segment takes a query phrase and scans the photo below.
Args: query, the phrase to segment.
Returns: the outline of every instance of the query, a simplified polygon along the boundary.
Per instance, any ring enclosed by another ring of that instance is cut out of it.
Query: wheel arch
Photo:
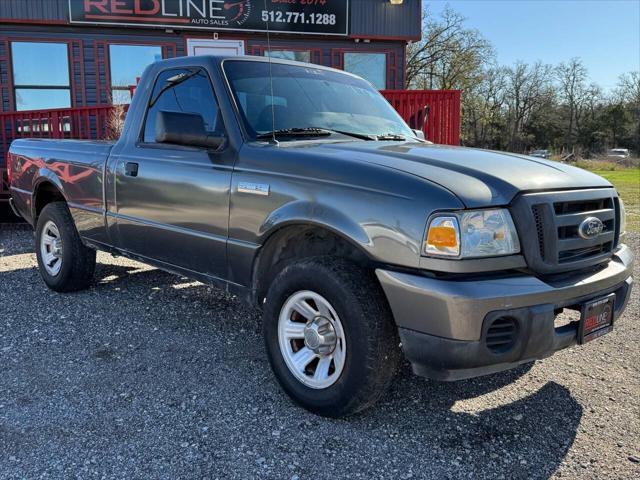
[[[376,263],[360,242],[336,226],[308,219],[291,219],[277,225],[264,235],[260,247],[257,252],[253,264],[251,282],[254,302],[259,307],[271,281],[286,265],[292,261],[316,256],[331,255],[346,259],[365,267],[371,267]]]
[[[33,197],[31,209],[31,212],[34,225],[37,224],[38,217],[43,209],[46,205],[55,201],[62,201],[67,203],[67,199],[63,192],[62,186],[56,176],[52,177],[46,176],[40,178],[35,184],[33,190]]]

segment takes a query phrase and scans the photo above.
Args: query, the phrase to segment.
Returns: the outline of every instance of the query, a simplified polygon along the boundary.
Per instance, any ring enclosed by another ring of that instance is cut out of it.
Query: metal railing
[[[412,128],[417,129],[421,127],[427,139],[437,144],[460,145],[460,126],[461,122],[460,97],[461,92],[457,90],[386,90],[381,92],[393,107]]]
[[[6,180],[6,165],[7,153],[12,141],[21,138],[74,139],[105,139],[113,137],[113,108],[110,104],[101,106],[10,112],[0,112],[0,197],[8,193],[8,188]]]

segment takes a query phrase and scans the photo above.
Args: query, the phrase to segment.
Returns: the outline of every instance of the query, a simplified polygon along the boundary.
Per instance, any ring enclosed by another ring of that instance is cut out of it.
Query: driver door
[[[226,278],[227,265],[226,248],[228,234],[229,192],[234,156],[224,146],[219,149],[156,142],[156,120],[160,111],[199,114],[204,121],[205,129],[208,134],[224,136],[224,128],[208,73],[201,67],[188,68],[174,68],[162,71],[157,76],[139,141],[130,143],[120,154],[115,173],[115,209],[117,240],[118,247],[134,254],[172,266],[220,278]]]

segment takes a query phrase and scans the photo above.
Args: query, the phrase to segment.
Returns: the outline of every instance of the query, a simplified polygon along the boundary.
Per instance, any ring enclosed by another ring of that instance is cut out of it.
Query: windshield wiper
[[[343,134],[341,135],[349,136],[360,139],[364,140],[371,141],[375,140],[377,138],[373,135],[372,135],[361,133],[345,131],[332,129],[326,129],[326,130],[331,132],[332,133]]]
[[[402,135],[398,134],[389,133],[387,134],[379,135],[377,136],[377,140],[382,141],[389,141],[387,140],[396,141],[405,141],[406,137]]]
[[[376,136],[361,133],[338,130],[326,128],[312,127],[308,127],[304,128],[299,128],[281,129],[256,135],[258,139],[269,138],[276,136],[328,136],[335,133],[364,140],[376,140]]]
[[[331,135],[331,132],[325,129],[315,128],[291,128],[287,129],[280,129],[269,132],[258,134],[256,138],[262,139],[263,138],[270,138],[274,136],[327,136]]]

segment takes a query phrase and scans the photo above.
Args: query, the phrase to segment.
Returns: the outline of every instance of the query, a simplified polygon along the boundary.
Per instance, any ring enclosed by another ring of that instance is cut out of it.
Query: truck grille
[[[543,210],[541,205],[533,205],[532,210],[534,217],[538,239],[538,244],[540,257],[544,260],[545,258],[545,248],[544,221]]]
[[[520,196],[513,205],[514,218],[520,234],[524,254],[531,269],[542,274],[574,270],[594,265],[610,259],[618,240],[617,223],[618,201],[614,189],[596,189],[528,194]]]

